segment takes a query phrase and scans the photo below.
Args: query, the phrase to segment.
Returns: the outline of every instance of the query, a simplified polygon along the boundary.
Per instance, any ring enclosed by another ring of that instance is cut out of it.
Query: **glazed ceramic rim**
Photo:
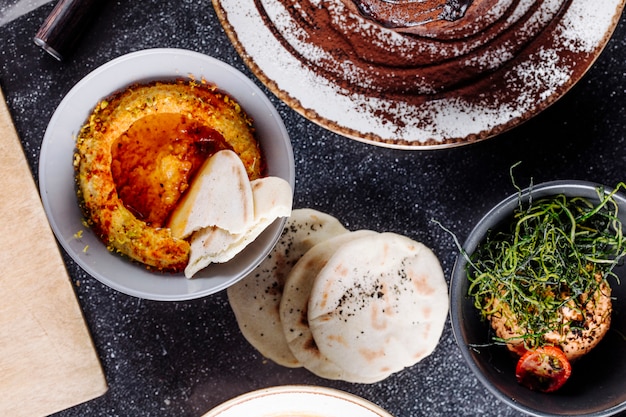
[[[259,237],[232,260],[224,264],[210,266],[191,279],[187,279],[181,274],[163,274],[149,271],[142,265],[130,262],[118,255],[109,253],[102,242],[87,228],[82,225],[82,214],[79,209],[74,189],[73,155],[77,133],[98,101],[134,83],[175,79],[204,79],[233,96],[253,119],[259,140],[267,159],[269,175],[281,177],[288,181],[293,191],[295,184],[295,164],[290,139],[283,122],[273,105],[256,84],[235,68],[221,61],[200,53],[182,49],[156,48],[126,54],[104,64],[87,75],[72,88],[58,106],[50,121],[42,143],[39,166],[39,186],[44,207],[53,231],[62,247],[81,268],[104,284],[120,292],[140,298],[163,301],[175,301],[193,299],[209,295],[226,288],[246,276],[267,256],[280,237],[286,219],[279,219],[267,228]]]
[[[304,385],[286,385],[266,388],[243,394],[227,401],[209,411],[202,417],[234,417],[238,416],[255,417],[282,417],[293,416],[320,417],[340,417],[344,416],[357,417],[394,417],[388,412],[371,402],[355,395],[332,388]],[[249,414],[251,410],[255,410],[253,414]]]

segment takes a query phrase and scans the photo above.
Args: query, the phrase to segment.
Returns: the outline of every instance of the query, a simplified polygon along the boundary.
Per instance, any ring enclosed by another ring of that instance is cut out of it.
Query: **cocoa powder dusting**
[[[306,116],[348,136],[399,146],[433,146],[465,143],[497,134],[521,122],[553,102],[584,74],[604,45],[614,27],[614,17],[621,12],[619,0],[592,2],[584,0],[428,0],[423,2],[366,0],[221,0],[218,14],[249,65],[278,96]]]

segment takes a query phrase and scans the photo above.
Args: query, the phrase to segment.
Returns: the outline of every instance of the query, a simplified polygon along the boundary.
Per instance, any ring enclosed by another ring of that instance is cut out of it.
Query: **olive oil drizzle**
[[[505,302],[517,319],[518,324],[524,333],[522,337],[527,348],[531,349],[544,344],[543,335],[566,326],[573,330],[584,324],[572,321],[565,323],[559,313],[565,305],[584,314],[586,304],[593,300],[593,294],[612,278],[619,282],[613,270],[626,254],[626,249],[621,222],[618,217],[618,205],[614,198],[619,189],[626,187],[622,182],[612,191],[607,194],[601,186],[597,190],[599,202],[593,203],[587,198],[558,195],[529,201],[525,206],[520,202],[513,215],[513,221],[510,230],[490,231],[486,239],[468,259],[467,270],[470,283],[468,294],[483,317],[488,317],[497,312],[499,303]],[[496,337],[495,342],[508,342]]]

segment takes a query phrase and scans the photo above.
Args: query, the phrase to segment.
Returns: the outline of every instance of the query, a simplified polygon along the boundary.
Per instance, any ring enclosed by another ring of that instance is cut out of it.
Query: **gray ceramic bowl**
[[[39,182],[42,201],[51,226],[60,244],[78,265],[105,285],[129,295],[158,301],[178,301],[203,297],[225,289],[247,275],[267,256],[281,235],[285,219],[278,219],[230,262],[211,265],[190,280],[181,275],[161,274],[149,271],[142,265],[130,262],[115,254],[111,254],[91,230],[83,226],[83,216],[79,208],[74,189],[73,155],[77,133],[96,104],[102,99],[121,89],[138,82],[187,78],[198,80],[206,80],[232,96],[254,120],[257,136],[265,155],[269,175],[280,177],[288,181],[293,189],[295,184],[295,164],[290,139],[280,116],[270,101],[255,83],[233,67],[214,58],[193,51],[157,48],[134,52],[117,58],[92,71],[70,90],[52,116],[43,140],[39,163]]]
[[[626,409],[626,267],[620,266],[614,270],[622,280],[621,285],[612,285],[614,298],[612,324],[608,333],[598,346],[583,358],[573,364],[573,371],[569,380],[559,391],[547,394],[531,391],[517,383],[515,376],[516,359],[509,354],[505,347],[492,344],[488,324],[482,320],[467,294],[468,286],[465,257],[460,254],[454,267],[450,287],[451,317],[453,332],[465,360],[482,384],[499,399],[517,410],[536,416],[610,416]],[[470,256],[484,238],[488,230],[496,228],[509,219],[518,202],[518,194],[514,194],[500,203],[484,216],[470,234],[463,247]],[[597,201],[596,184],[577,181],[558,181],[532,186],[533,199],[562,193],[571,196],[581,196]],[[619,194],[615,197],[621,209],[620,219],[626,223],[626,198]],[[528,202],[529,189],[522,191],[522,201]],[[604,187],[609,192],[611,187]]]

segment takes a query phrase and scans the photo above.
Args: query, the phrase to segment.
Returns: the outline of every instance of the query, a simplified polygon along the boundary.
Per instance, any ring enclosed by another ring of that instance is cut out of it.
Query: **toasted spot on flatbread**
[[[270,254],[254,271],[245,278],[227,289],[228,298],[240,329],[246,340],[264,356],[281,365],[288,367],[300,367],[300,363],[293,355],[286,342],[280,320],[279,308],[285,281],[294,264],[312,247],[318,243],[349,231],[333,216],[311,209],[294,209],[287,220],[280,239]]]
[[[337,249],[319,272],[311,289],[308,307],[308,322],[310,330],[322,355],[338,366],[346,373],[366,378],[385,372],[396,372],[414,364],[432,352],[438,343],[448,312],[447,286],[438,259],[427,247],[406,237],[392,233],[383,233],[347,242]]]

